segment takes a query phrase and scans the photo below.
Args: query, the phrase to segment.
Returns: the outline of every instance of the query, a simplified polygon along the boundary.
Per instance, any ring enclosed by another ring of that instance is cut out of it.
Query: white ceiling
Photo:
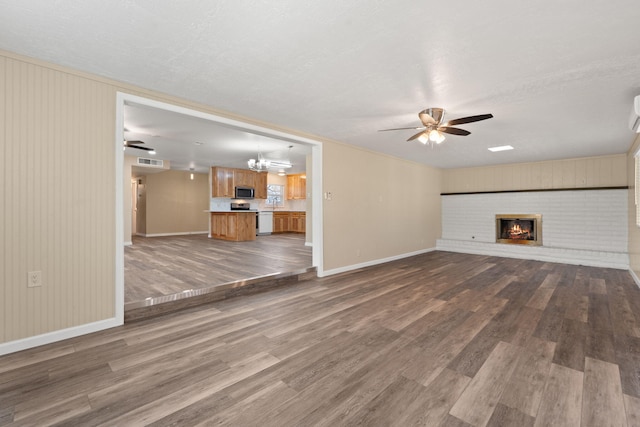
[[[76,1],[3,1],[0,16],[0,48],[213,106],[235,114],[432,165],[447,168],[625,153],[636,136],[627,128],[633,97],[640,94],[640,1],[581,0],[525,2],[490,0],[479,2],[439,2],[427,0],[219,1]],[[447,136],[446,142],[433,148],[405,140],[416,131],[376,132],[380,129],[418,125],[417,112],[428,107],[445,107],[448,119],[492,112],[494,119],[459,126],[473,133],[468,136]],[[164,118],[165,130],[145,127],[133,120],[126,126],[162,137],[172,120]],[[516,147],[513,151],[490,153],[486,148],[506,144]],[[222,140],[213,134],[208,138],[195,134],[198,139]],[[182,135],[173,135],[175,139],[190,140]]]
[[[144,141],[142,146],[155,149],[156,154],[152,155],[147,151],[130,148],[125,148],[125,155],[170,160],[171,169],[184,170],[206,173],[210,166],[222,166],[247,169],[248,158],[257,159],[260,153],[265,159],[292,163],[293,167],[285,169],[285,173],[297,173],[304,172],[306,168],[306,156],[311,153],[311,147],[298,143],[243,131],[217,123],[213,121],[128,102],[124,108],[125,139],[129,141]],[[275,173],[279,170],[275,168],[269,171]]]

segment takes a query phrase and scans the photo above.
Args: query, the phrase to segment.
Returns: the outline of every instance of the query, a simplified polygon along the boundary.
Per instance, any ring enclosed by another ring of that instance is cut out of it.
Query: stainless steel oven
[[[256,228],[256,235],[258,235],[259,223],[259,218],[258,211],[256,210],[252,210],[250,206],[250,203],[246,202],[232,202],[230,205],[230,210],[232,211],[236,211],[255,212],[256,214],[256,222],[255,220]]]

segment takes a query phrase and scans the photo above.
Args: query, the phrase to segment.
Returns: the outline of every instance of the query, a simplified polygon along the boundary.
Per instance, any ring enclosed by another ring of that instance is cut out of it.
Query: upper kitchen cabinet
[[[212,185],[212,197],[222,197],[231,198],[235,197],[235,187],[250,187],[255,189],[254,197],[257,199],[267,199],[267,174],[249,170],[219,167],[211,167]]]
[[[257,173],[253,171],[249,170],[239,169],[235,169],[233,174],[234,178],[234,187],[249,187],[254,188],[255,184],[255,180],[254,178]]]
[[[267,199],[267,173],[260,173],[256,172],[254,177],[255,187],[255,192],[254,197],[257,199]]]
[[[289,200],[306,199],[306,174],[296,174],[292,175],[287,175],[287,199]]]
[[[234,197],[234,169],[221,167],[212,167],[212,197],[228,197],[230,198]]]

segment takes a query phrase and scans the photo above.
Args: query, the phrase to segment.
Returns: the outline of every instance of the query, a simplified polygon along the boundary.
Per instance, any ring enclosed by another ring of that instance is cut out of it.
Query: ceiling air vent
[[[158,167],[162,168],[163,166],[163,160],[137,157],[137,164],[141,166],[154,167]]]

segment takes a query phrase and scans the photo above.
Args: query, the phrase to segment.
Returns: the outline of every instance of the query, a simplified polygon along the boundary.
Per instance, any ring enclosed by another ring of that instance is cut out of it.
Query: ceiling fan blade
[[[134,145],[127,144],[126,147],[131,148],[143,150],[148,151],[154,151],[154,149],[153,148],[145,147]]]
[[[471,132],[458,128],[457,128],[442,126],[443,127],[438,127],[437,130],[441,132],[456,135],[465,136],[470,134]]]
[[[124,146],[126,147],[143,150],[148,151],[154,151],[154,148],[140,146],[140,144],[145,144],[144,141],[136,140],[131,141],[125,140],[124,142]]]
[[[493,118],[493,114],[481,114],[483,115],[478,115],[460,118],[452,120],[444,124],[444,126],[452,126],[469,123],[480,121],[488,119]]]
[[[425,127],[423,126],[417,127],[413,126],[415,127],[408,127],[398,128],[386,129],[378,130],[378,132],[387,131],[407,130],[409,129],[414,130],[424,129]]]
[[[426,133],[425,131],[421,131],[412,136],[408,139],[407,140],[407,141],[411,141],[417,138]]]

